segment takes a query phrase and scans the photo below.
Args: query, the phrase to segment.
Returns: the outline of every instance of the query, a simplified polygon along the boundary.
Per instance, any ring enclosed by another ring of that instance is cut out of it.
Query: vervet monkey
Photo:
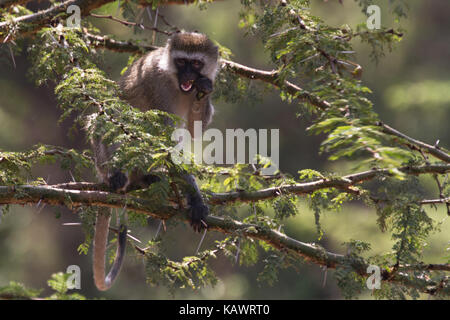
[[[214,112],[210,97],[218,67],[218,48],[205,35],[195,32],[177,32],[171,36],[164,47],[148,53],[131,65],[119,81],[122,97],[133,106],[145,111],[151,109],[157,109],[174,114],[185,120],[185,124],[193,137],[194,134],[194,121],[202,121],[203,129],[210,123]],[[118,238],[118,245],[115,259],[110,272],[105,279],[105,257],[110,217],[109,213],[101,209],[97,215],[94,240],[94,280],[98,290],[106,290],[110,288],[120,270],[125,250],[127,231],[125,226],[121,226]],[[105,146],[99,138],[93,138],[91,142],[94,150],[96,167],[101,181],[109,185],[113,191],[126,192],[131,186],[142,185],[148,185],[159,179],[155,175],[127,174],[118,170],[112,170],[105,165],[115,148]],[[196,231],[201,231],[207,224],[203,221],[210,211],[204,203],[194,177],[187,173],[182,177],[191,188],[187,193],[187,201],[190,207],[190,218],[192,227]]]

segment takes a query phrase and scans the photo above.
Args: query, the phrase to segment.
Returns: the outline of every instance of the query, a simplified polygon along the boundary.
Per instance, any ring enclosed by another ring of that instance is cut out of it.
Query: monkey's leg
[[[205,219],[209,212],[209,208],[205,205],[199,189],[194,176],[185,172],[182,176],[186,183],[187,183],[187,187],[184,189],[187,196],[187,201],[190,208],[190,216],[191,226],[193,227],[194,231],[199,232],[206,227]],[[131,181],[127,185],[127,191],[129,191],[148,187],[150,185],[161,180],[158,176],[153,174],[139,175],[132,174],[130,177]]]
[[[186,181],[189,186],[187,190],[187,197],[188,203],[190,207],[190,214],[191,226],[193,227],[194,231],[199,232],[203,229],[207,227],[205,219],[209,213],[209,209],[207,205],[205,205],[199,189],[197,184],[193,175],[185,173],[182,178]]]
[[[116,255],[114,262],[108,275],[105,278],[105,271],[106,249],[108,238],[111,216],[107,208],[99,208],[96,220],[93,250],[93,265],[94,281],[97,288],[102,291],[108,290],[112,285],[120,271],[124,258],[126,245],[127,229],[125,225],[121,225],[119,231]]]

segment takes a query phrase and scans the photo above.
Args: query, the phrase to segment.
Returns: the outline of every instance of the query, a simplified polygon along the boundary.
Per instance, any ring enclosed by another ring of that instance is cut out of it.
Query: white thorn
[[[324,267],[324,276],[322,286],[323,289],[326,285],[327,279],[327,273],[328,269],[325,265]]]
[[[46,203],[44,203],[41,208],[37,211],[37,215],[38,214],[46,207]]]
[[[77,182],[76,181],[71,171],[69,171],[71,177],[73,181],[73,182]]]
[[[150,21],[152,21],[153,17],[152,19],[151,10],[149,9],[149,5],[148,7],[147,5],[146,10]]]
[[[203,242],[207,232],[207,229],[205,229],[201,239],[198,246],[195,254],[197,255],[200,249],[201,245]]]
[[[156,239],[160,231],[162,225],[162,221],[160,221],[160,223],[157,229],[156,233],[154,237],[154,239]]]
[[[237,250],[235,258],[235,262],[237,265],[238,261],[240,252],[240,240],[239,238],[237,246]]]

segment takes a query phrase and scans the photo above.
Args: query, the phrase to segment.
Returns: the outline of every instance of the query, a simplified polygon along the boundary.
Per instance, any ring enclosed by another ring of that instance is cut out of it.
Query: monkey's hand
[[[194,83],[194,85],[197,90],[197,94],[196,96],[197,100],[200,100],[205,96],[209,94],[213,91],[213,84],[211,80],[205,77],[199,77]]]
[[[198,199],[197,197],[191,197],[189,200],[190,208],[189,212],[190,216],[190,223],[195,232],[200,232],[204,229],[207,228],[207,223],[206,225],[205,219],[209,213],[209,209],[207,205],[204,204],[202,199]]]
[[[120,171],[115,171],[109,178],[108,183],[110,188],[115,192],[124,192],[129,184],[129,180],[127,175]]]

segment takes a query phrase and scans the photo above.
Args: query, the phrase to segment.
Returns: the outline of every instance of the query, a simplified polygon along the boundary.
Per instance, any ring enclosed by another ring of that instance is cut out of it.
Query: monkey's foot
[[[194,230],[196,232],[200,232],[204,229],[208,227],[205,221],[209,213],[209,208],[202,202],[198,202],[193,204],[192,204],[190,208],[190,224]]]

